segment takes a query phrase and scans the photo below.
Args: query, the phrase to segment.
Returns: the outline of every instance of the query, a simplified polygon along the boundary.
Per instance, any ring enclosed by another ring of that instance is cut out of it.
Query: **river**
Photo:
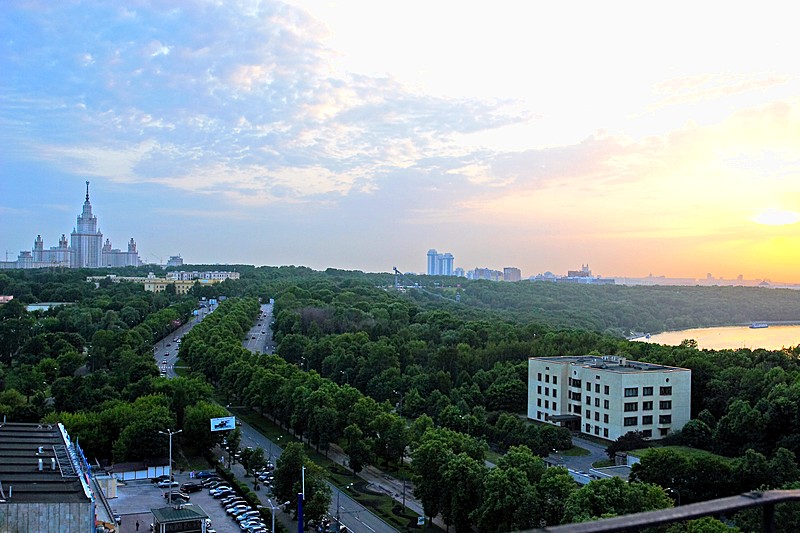
[[[767,328],[750,328],[746,326],[732,326],[708,328],[700,328],[676,331],[671,331],[653,335],[648,339],[641,337],[633,340],[670,345],[678,345],[685,339],[695,339],[700,349],[710,349],[714,350],[748,348],[753,349],[762,348],[770,350],[779,350],[785,347],[800,345],[800,325],[772,325]]]

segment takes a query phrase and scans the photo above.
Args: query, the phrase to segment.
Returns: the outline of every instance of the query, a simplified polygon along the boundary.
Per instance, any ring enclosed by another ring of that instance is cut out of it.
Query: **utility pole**
[[[158,430],[158,433],[169,436],[169,472],[170,470],[169,479],[169,494],[168,498],[169,500],[168,504],[174,504],[172,497],[173,482],[174,478],[173,474],[172,455],[172,436],[182,432],[182,430],[174,431],[174,432],[168,428],[166,432]]]

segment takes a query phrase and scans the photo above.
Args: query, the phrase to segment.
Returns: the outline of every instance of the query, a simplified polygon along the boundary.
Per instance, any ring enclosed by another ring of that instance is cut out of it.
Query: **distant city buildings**
[[[454,258],[452,254],[448,253],[439,254],[436,249],[430,249],[427,253],[427,275],[436,276],[454,276],[454,270],[453,266]]]
[[[70,235],[69,244],[65,235],[61,235],[58,245],[46,249],[41,235],[37,235],[31,251],[21,251],[16,261],[0,261],[0,269],[25,269],[55,267],[68,268],[99,268],[133,266],[139,266],[141,262],[133,238],[129,240],[126,251],[113,248],[110,239],[103,240],[103,234],[98,228],[98,219],[92,212],[92,206],[89,199],[89,181],[87,181],[85,200],[81,214],[77,218],[77,223]]]
[[[521,272],[519,268],[513,267],[505,267],[503,271],[503,281],[516,282],[521,280]]]
[[[109,280],[113,283],[128,282],[143,284],[145,292],[162,292],[170,285],[174,285],[177,295],[187,294],[196,284],[205,285],[217,284],[227,279],[238,280],[241,275],[237,272],[215,271],[204,272],[194,271],[192,272],[169,272],[166,277],[157,277],[151,271],[146,277],[134,276],[118,276],[114,274],[103,276],[88,276],[86,280],[98,286],[101,281]]]
[[[527,418],[534,420],[562,426],[574,431],[612,441],[631,431],[639,431],[649,439],[658,440],[681,428],[690,420],[691,396],[691,370],[683,368],[633,361],[617,356],[588,356],[531,357],[528,361],[528,397]]]
[[[180,255],[170,256],[166,266],[169,267],[178,267],[183,266],[183,262],[184,264],[182,257]]]

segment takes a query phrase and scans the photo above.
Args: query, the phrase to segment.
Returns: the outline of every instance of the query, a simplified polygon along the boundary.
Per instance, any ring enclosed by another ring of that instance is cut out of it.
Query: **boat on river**
[[[767,323],[763,322],[754,322],[749,325],[750,330],[751,329],[759,329],[768,328],[769,326]]]

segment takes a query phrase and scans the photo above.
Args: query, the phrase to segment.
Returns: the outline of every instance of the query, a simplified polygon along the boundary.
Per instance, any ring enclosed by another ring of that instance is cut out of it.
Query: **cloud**
[[[800,221],[800,213],[796,212],[771,208],[758,213],[750,219],[759,224],[771,226],[780,226],[794,224]]]

